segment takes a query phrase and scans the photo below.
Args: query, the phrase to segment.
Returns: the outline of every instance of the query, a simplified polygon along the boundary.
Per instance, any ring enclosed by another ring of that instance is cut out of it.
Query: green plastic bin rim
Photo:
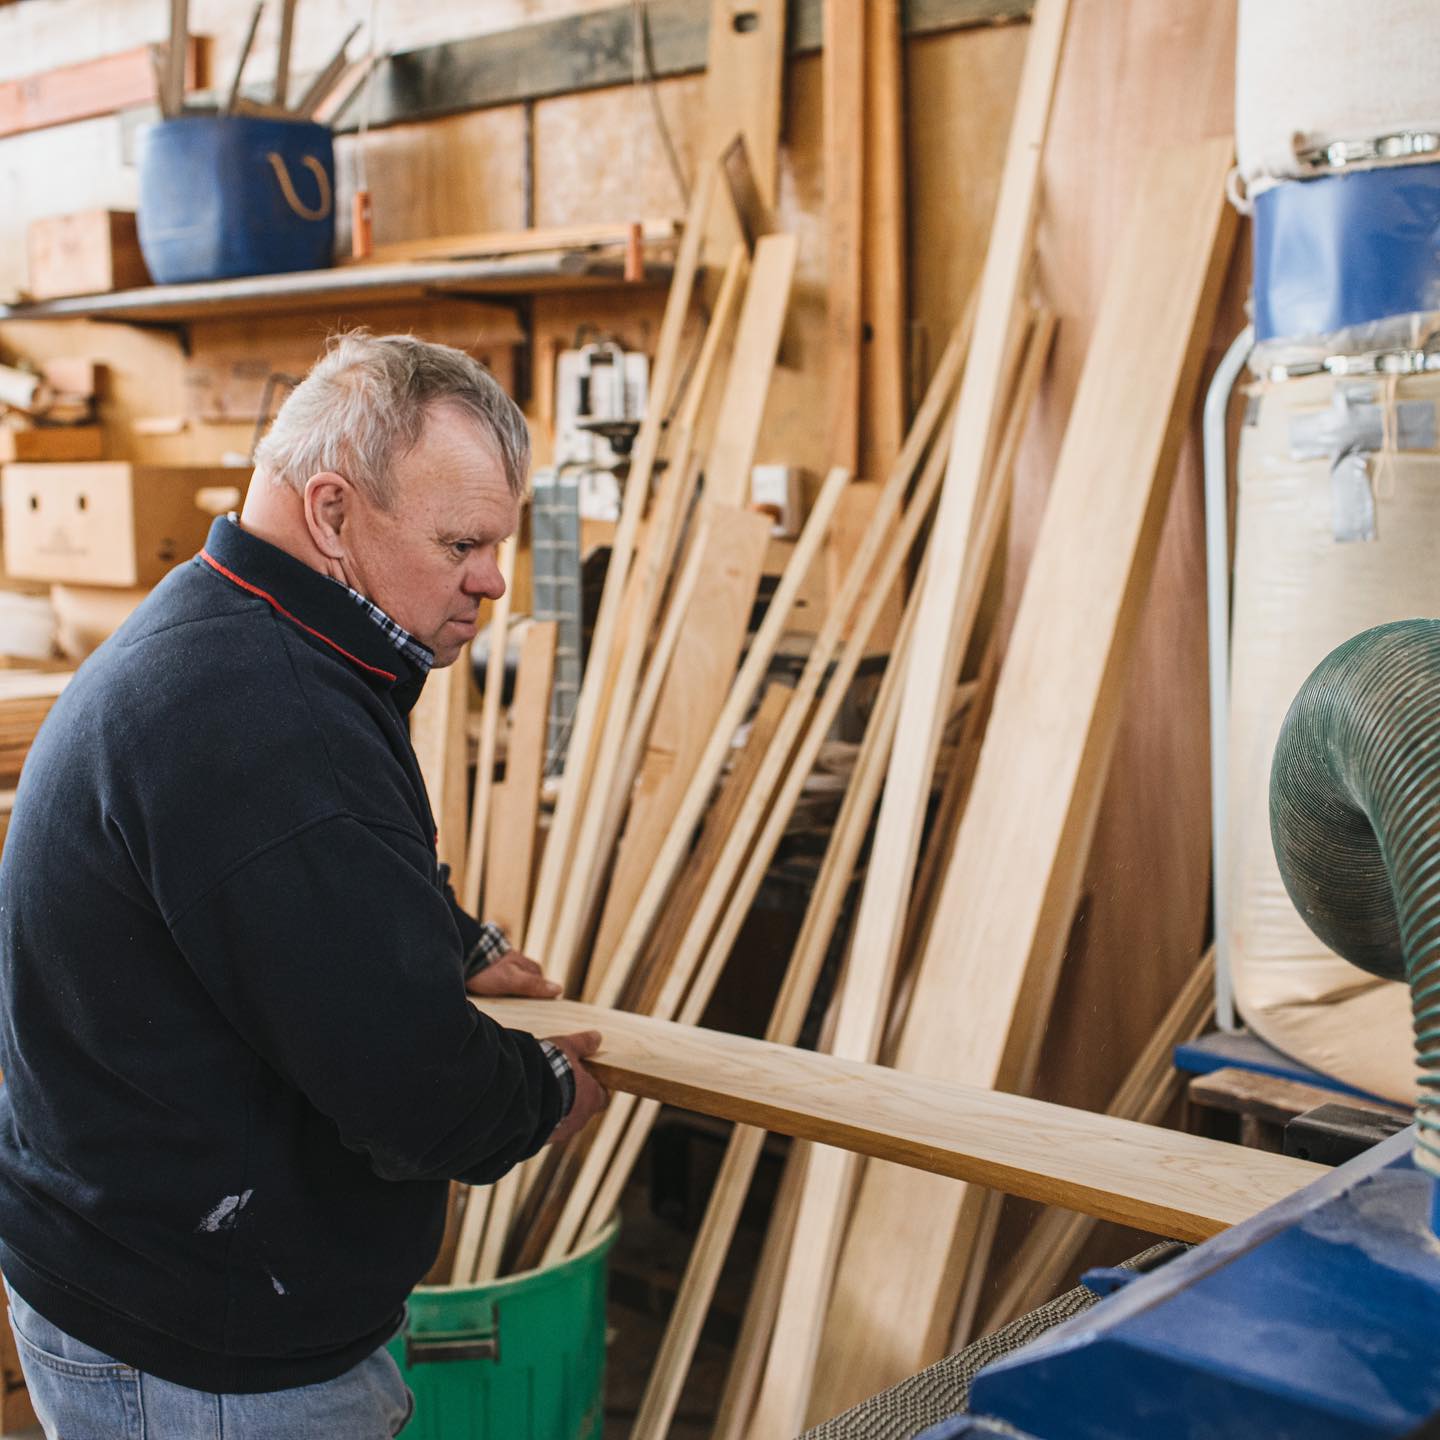
[[[422,1301],[456,1296],[498,1298],[531,1289],[546,1288],[553,1283],[562,1282],[575,1271],[591,1266],[614,1244],[619,1228],[619,1218],[615,1215],[604,1228],[578,1250],[556,1262],[473,1286],[416,1286],[411,1297]]]

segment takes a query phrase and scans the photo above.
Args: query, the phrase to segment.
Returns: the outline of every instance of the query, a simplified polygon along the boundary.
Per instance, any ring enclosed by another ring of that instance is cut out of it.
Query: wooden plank
[[[729,193],[733,209],[741,229],[743,242],[752,251],[760,237],[773,232],[776,228],[772,209],[761,196],[744,137],[738,133],[721,155],[721,168]]]
[[[760,197],[773,210],[775,202],[785,44],[786,5],[783,0],[712,0],[707,48],[704,125],[701,134],[701,156],[718,159],[737,133],[743,136]]]
[[[775,1323],[771,1354],[753,1422],[755,1436],[785,1440],[803,1428],[822,1335],[814,1317],[823,1315],[856,1176],[853,1157],[821,1146],[811,1156],[801,1197],[797,1234]],[[968,641],[994,560],[1013,475],[1014,461],[1053,336],[1054,318],[1048,314],[1033,326],[990,493],[967,550],[952,642],[962,649]],[[899,946],[868,948],[865,918],[873,893],[868,879],[846,973],[838,997],[834,1054],[861,1061],[877,1060],[896,980]],[[872,863],[870,877],[883,872]],[[925,604],[923,583],[918,604]],[[927,555],[927,569],[936,562]]]
[[[183,108],[185,85],[186,43],[188,36],[188,0],[170,0],[170,31],[165,53],[165,108],[169,114],[179,114]]]
[[[896,1063],[907,1070],[1005,1088],[1024,1085],[1068,933],[1174,468],[1235,229],[1222,192],[1230,155],[1229,139],[1154,153],[1144,168],[1128,225],[1111,261],[1111,282],[1071,416],[971,798],[944,886]],[[965,1192],[922,1185],[886,1166],[866,1170],[838,1272],[811,1414],[830,1415],[926,1363],[947,1340],[965,1254]],[[942,997],[974,994],[958,1024]],[[1140,344],[1132,322],[1136,313],[1150,317]],[[925,1217],[897,1233],[896,1215]]]
[[[1037,205],[1038,173],[1068,15],[1068,0],[1041,0],[1026,51],[1025,66],[987,258],[978,291],[975,335],[960,398],[947,474],[932,541],[933,561],[923,590],[917,643],[907,669],[901,722],[878,818],[874,852],[882,862],[870,868],[857,925],[856,947],[883,973],[891,973],[897,959],[945,710],[963,659],[957,637],[962,618],[956,589],[967,580],[965,560],[1005,398],[1006,359],[1029,262],[1030,240]]]
[[[1205,1240],[1329,1173],[1324,1166],[990,1090],[569,1001],[485,1000],[482,1008],[500,1024],[540,1035],[594,1029],[603,1035],[602,1049],[587,1064],[606,1087],[775,1132],[847,1149],[935,1175],[967,1181],[1180,1239]]]
[[[1332,1090],[1288,1079],[1233,1067],[1226,1067],[1192,1078],[1188,1085],[1188,1095],[1192,1104],[1257,1120],[1268,1125],[1283,1126],[1300,1114],[1321,1105],[1335,1103],[1336,1093]],[[1402,1107],[1379,1101],[1353,1101],[1356,1106],[1408,1119],[1412,1112]]]
[[[635,543],[664,433],[664,423],[677,379],[680,345],[701,260],[700,247],[717,179],[713,166],[698,176],[686,221],[684,240],[666,304],[652,370],[649,405],[636,440],[631,469],[587,660],[586,676],[579,695],[563,777],[542,864],[525,944],[526,952],[543,960],[559,910],[577,825],[584,811],[592,749],[603,725],[602,696],[618,637],[618,623]]]
[[[100,460],[102,456],[102,431],[98,425],[66,425],[62,426],[0,427],[0,463],[49,461],[68,462]]]
[[[745,507],[750,500],[750,476],[790,296],[799,244],[794,235],[772,234],[760,238],[755,248],[750,282],[739,317],[731,365],[719,412],[724,418],[711,449],[705,471],[706,495],[717,503]]]
[[[499,568],[504,587],[502,595],[493,602],[488,630],[489,648],[474,792],[469,815],[469,827],[463,867],[458,865],[454,873],[464,875],[460,902],[477,917],[483,914],[484,900],[481,890],[490,832],[491,804],[517,550],[518,539],[512,535],[499,549]],[[468,675],[470,664],[468,648],[463,658]],[[518,942],[518,934],[509,934],[512,943]]]
[[[356,266],[436,259],[462,259],[592,247],[621,249],[631,238],[631,222],[619,222],[444,236],[403,241],[376,247],[362,260],[347,262]],[[656,246],[676,242],[682,223],[674,219],[652,219],[639,221],[643,241]]]
[[[862,314],[862,239],[865,204],[867,23],[864,0],[828,0],[824,13],[822,146],[824,173],[823,219],[826,253],[826,346],[829,462],[858,473],[860,450]]]
[[[761,1378],[760,1365],[769,1339],[785,1258],[792,1240],[799,1188],[810,1147],[798,1141],[790,1149],[767,1232],[716,1416],[711,1440],[745,1440],[747,1426]],[[764,1132],[746,1127],[736,1127],[748,1134],[763,1137]]]
[[[240,95],[240,88],[245,67],[250,55],[264,6],[264,0],[256,0],[247,29],[238,51],[231,82],[221,107],[223,113],[232,112]]]
[[[1183,1082],[1172,1061],[1174,1046],[1195,1038],[1208,1027],[1213,1016],[1214,949],[1203,956],[1115,1093],[1106,1114],[1147,1124],[1158,1124],[1182,1091]],[[1011,1279],[986,1316],[984,1333],[991,1333],[1054,1297],[1097,1223],[1089,1217],[1065,1211],[1048,1210],[1034,1220],[1010,1268]]]
[[[514,697],[510,712],[504,780],[495,786],[484,891],[486,920],[500,926],[508,936],[520,937],[524,934],[534,863],[541,787],[544,773],[547,719],[553,675],[557,629],[556,622],[535,622],[527,630],[522,647]]]
[[[628,818],[612,875],[593,957],[604,966],[614,952],[685,793],[694,766],[703,751],[716,713],[723,704],[747,635],[771,530],[770,517],[724,506],[709,506],[699,580],[678,634],[658,702],[648,744],[630,798]]]
[[[272,92],[273,105],[283,108],[287,105],[295,10],[298,0],[280,0],[281,8],[280,24],[277,44],[275,77]]]
[[[0,137],[113,113],[127,107],[145,104],[154,99],[155,81],[148,47],[142,47],[0,83]],[[207,83],[205,71],[209,48],[207,37],[189,36],[183,51],[185,89],[194,89]]]
[[[411,738],[428,796],[437,834],[437,854],[441,864],[450,865],[453,878],[464,874],[468,776],[468,742],[466,722],[468,713],[470,649],[467,645],[453,665],[431,671],[410,715]]]
[[[480,1246],[493,1198],[494,1186],[469,1186],[450,1275],[450,1285],[467,1285],[472,1283]]]
[[[904,143],[904,90],[900,0],[870,0],[865,6],[863,220],[861,241],[863,342],[860,358],[860,475],[868,477],[886,474],[904,439],[908,390],[907,361],[908,352],[907,225]]]

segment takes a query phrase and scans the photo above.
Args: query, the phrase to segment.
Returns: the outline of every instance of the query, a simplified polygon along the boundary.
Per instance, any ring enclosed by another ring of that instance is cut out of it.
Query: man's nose
[[[506,586],[498,561],[498,551],[494,548],[487,548],[466,571],[463,589],[466,594],[496,601],[504,595]]]

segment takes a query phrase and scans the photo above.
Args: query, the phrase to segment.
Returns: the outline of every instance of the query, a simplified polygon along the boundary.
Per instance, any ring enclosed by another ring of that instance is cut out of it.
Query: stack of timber
[[[826,118],[832,464],[773,594],[755,614],[768,527],[750,510],[748,488],[795,273],[795,238],[775,230],[764,164],[750,165],[751,131],[721,128],[693,189],[577,711],[548,826],[537,800],[540,760],[514,760],[522,729],[512,721],[504,778],[498,781],[489,682],[473,803],[448,850],[467,904],[493,919],[509,904],[490,879],[502,791],[523,800],[522,898],[502,916],[512,935],[587,1007],[569,1018],[607,1035],[596,1071],[619,1085],[605,1116],[564,1153],[546,1152],[493,1188],[457,1195],[445,1268],[461,1284],[563,1259],[610,1221],[665,1100],[736,1122],[632,1434],[667,1436],[771,1124],[792,1144],[713,1434],[784,1438],[917,1370],[978,1323],[999,1324],[1057,1288],[1098,1218],[1140,1218],[1099,1194],[1022,1186],[1004,1167],[924,1166],[894,1139],[902,1120],[860,1141],[838,1114],[811,1125],[822,1075],[835,1076],[972,1108],[1031,1089],[1080,893],[1165,510],[1234,233],[1223,198],[1229,139],[1149,152],[1138,171],[1049,492],[1012,628],[998,631],[993,605],[1018,462],[1049,364],[1063,295],[1039,295],[1034,247],[1052,112],[1073,0],[1037,0],[986,264],[970,306],[907,426],[902,389],[871,381],[904,375],[875,349],[899,304],[884,286],[903,199],[878,184],[893,133],[893,5],[826,6],[826,96],[862,90],[866,125],[834,105]],[[671,1059],[692,1044],[773,859],[819,768],[840,804],[759,1052],[715,1040],[719,1082],[693,1085]],[[1207,1016],[1209,961],[1199,964],[1096,1124],[1157,1125],[1175,1094],[1167,1054]],[[983,1290],[1004,1190],[1052,1205],[1006,1270],[1000,1297]],[[845,514],[867,518],[823,613],[801,626],[792,612]],[[783,1071],[815,1007],[825,1006],[817,1069],[797,1068],[791,1105],[745,1065]],[[565,1030],[558,1008],[496,1006],[505,1023]],[[1166,1233],[1199,1234],[1177,1207],[1141,1220]],[[857,729],[837,784],[834,737],[842,711]],[[683,355],[687,316],[704,296],[704,336]],[[788,675],[775,659],[801,633],[804,665]],[[466,768],[441,748],[463,814]],[[856,686],[862,662],[880,655],[879,688]],[[1172,1142],[1153,1130],[1143,1140],[1161,1155]]]
[[[0,792],[12,792],[18,781],[23,764],[40,726],[73,674],[70,670],[0,669]]]

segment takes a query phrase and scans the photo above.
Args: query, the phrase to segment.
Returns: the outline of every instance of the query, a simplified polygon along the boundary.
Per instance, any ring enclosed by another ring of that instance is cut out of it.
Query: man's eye
[[[451,548],[456,555],[463,558],[469,554],[474,547],[473,542],[467,541],[452,542]]]

